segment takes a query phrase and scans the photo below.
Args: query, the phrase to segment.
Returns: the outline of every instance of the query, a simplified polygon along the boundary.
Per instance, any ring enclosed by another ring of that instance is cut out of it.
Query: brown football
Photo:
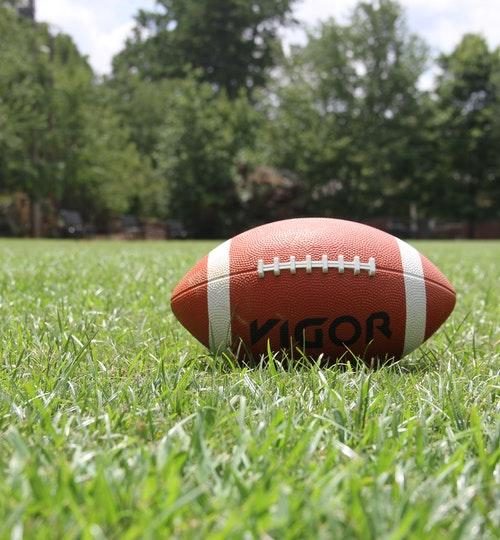
[[[254,358],[267,351],[269,345],[272,351],[298,349],[309,356],[334,360],[352,353],[365,359],[397,359],[416,349],[438,329],[451,313],[455,304],[455,291],[444,275],[425,257],[409,244],[375,228],[349,221],[323,218],[304,218],[275,222],[251,229],[219,245],[193,267],[174,289],[171,301],[172,310],[181,323],[202,343],[216,353],[229,348],[243,350]]]

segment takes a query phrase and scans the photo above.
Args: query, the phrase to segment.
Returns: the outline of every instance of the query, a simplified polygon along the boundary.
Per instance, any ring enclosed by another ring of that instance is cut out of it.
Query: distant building
[[[18,0],[17,5],[17,10],[20,15],[25,17],[31,20],[35,20],[35,0]]]

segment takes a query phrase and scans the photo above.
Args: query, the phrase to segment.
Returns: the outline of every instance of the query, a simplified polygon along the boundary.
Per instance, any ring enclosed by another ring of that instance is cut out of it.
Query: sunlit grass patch
[[[175,320],[169,309],[170,290],[183,273],[214,244],[200,242],[132,243],[2,241],[0,265],[0,467],[0,537],[141,538],[147,537],[244,538],[495,538],[499,532],[499,415],[500,319],[498,291],[499,243],[459,242],[421,243],[417,246],[441,268],[458,290],[457,306],[449,321],[434,337],[399,366],[386,369],[287,369],[274,362],[262,369],[230,368],[223,357],[211,357]]]

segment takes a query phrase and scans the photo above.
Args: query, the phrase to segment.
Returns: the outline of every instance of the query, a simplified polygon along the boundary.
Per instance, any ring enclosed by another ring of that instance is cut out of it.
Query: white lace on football
[[[289,271],[294,275],[298,269],[305,269],[307,273],[312,273],[312,269],[321,269],[323,273],[327,273],[330,269],[334,269],[343,274],[346,269],[353,270],[354,275],[358,275],[362,271],[367,271],[369,276],[374,276],[376,272],[376,263],[374,257],[370,257],[366,263],[361,261],[359,256],[355,256],[352,261],[346,261],[343,255],[339,255],[336,260],[329,260],[326,254],[319,260],[313,260],[310,255],[306,255],[305,260],[297,261],[295,256],[290,256],[289,261],[280,261],[280,257],[274,257],[272,263],[264,263],[264,259],[259,259],[257,265],[257,271],[260,278],[264,277],[266,272],[272,272],[275,276],[279,276],[282,271]]]

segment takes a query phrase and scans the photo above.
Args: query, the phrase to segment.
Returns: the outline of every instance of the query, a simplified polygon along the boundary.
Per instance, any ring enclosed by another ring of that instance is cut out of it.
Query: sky
[[[36,0],[37,20],[51,23],[55,29],[70,34],[74,39],[82,53],[88,56],[91,64],[97,73],[104,74],[109,72],[113,55],[120,51],[134,24],[134,16],[140,8],[148,9],[154,6],[155,0]],[[463,34],[468,32],[483,33],[492,47],[500,45],[500,0],[404,0],[400,2],[405,8],[410,29],[425,39],[434,53],[451,51]],[[346,20],[357,0],[299,0],[295,12],[295,17],[305,26],[313,27],[320,21],[332,16],[341,21]],[[299,29],[285,33],[288,43],[303,42],[304,34]]]

